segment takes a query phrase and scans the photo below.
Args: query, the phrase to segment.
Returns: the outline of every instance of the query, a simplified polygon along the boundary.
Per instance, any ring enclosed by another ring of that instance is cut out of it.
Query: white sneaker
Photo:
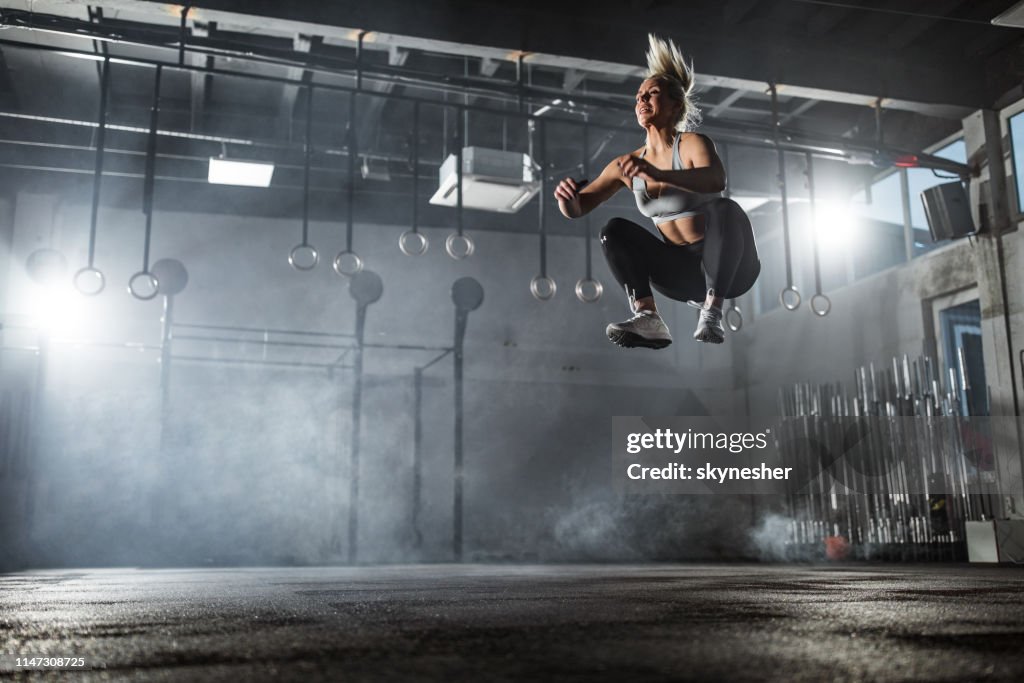
[[[723,314],[722,309],[718,307],[708,306],[696,301],[687,301],[688,305],[700,310],[698,325],[694,333],[693,338],[698,341],[719,344],[724,342],[725,332],[722,322]]]
[[[672,338],[669,330],[661,317],[656,311],[640,310],[630,319],[622,322],[609,324],[606,329],[607,336],[614,343],[620,346],[629,348],[638,347],[661,349],[672,343]]]

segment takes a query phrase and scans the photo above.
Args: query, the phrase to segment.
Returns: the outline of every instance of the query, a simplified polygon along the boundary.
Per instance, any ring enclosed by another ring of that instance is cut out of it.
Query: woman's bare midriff
[[[659,230],[670,243],[678,245],[691,244],[703,240],[705,235],[705,221],[703,215],[683,217],[656,225]]]

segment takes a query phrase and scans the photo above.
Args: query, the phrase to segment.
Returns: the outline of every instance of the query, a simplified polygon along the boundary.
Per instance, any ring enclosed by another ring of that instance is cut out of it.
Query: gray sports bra
[[[648,195],[646,183],[642,178],[634,177],[632,181],[632,188],[639,211],[645,216],[651,218],[656,225],[683,217],[695,215],[699,213],[696,209],[714,199],[721,197],[721,193],[698,193],[667,186],[663,187],[660,195],[655,198]],[[673,140],[672,170],[682,170],[683,166],[679,153],[679,140],[681,133],[677,132]],[[646,147],[639,157],[645,157]]]

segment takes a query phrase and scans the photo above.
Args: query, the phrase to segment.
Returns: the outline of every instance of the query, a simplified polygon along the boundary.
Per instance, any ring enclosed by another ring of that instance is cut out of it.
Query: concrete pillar
[[[970,194],[973,218],[982,231],[976,242],[976,268],[982,319],[982,335],[986,377],[990,390],[990,408],[993,416],[1013,416],[1019,414],[1019,368],[1014,367],[1022,332],[1022,300],[1018,286],[1007,281],[1011,274],[1020,274],[1020,233],[1005,234],[1010,227],[1009,195],[1007,190],[1006,165],[1010,150],[1003,147],[999,113],[992,110],[978,110],[963,120],[968,163],[980,167],[980,175],[970,181]],[[1022,447],[1019,420],[997,419],[992,422],[996,462],[1006,509],[1024,511],[1024,479],[1022,475]]]

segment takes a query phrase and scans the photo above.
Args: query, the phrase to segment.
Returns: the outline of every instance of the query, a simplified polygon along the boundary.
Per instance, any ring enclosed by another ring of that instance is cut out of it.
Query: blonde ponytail
[[[696,107],[695,100],[691,96],[694,84],[694,74],[692,64],[687,64],[680,49],[673,41],[660,38],[653,34],[649,34],[649,47],[646,56],[648,70],[647,78],[657,79],[665,87],[670,98],[683,103],[675,128],[680,131],[692,130],[701,122],[700,110]]]

